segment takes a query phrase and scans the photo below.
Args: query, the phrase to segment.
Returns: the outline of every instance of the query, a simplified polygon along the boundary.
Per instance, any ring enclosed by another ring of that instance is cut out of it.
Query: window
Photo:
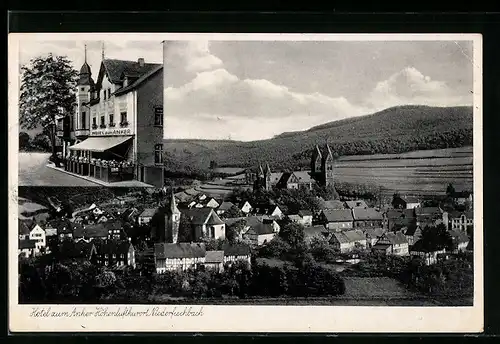
[[[117,258],[116,257],[116,254],[113,254],[113,259]]]
[[[94,128],[97,127],[97,121],[96,117],[93,117],[92,119],[93,123],[94,124],[92,124]]]
[[[107,91],[108,91],[108,98],[111,98],[111,90],[109,87]]]
[[[83,87],[82,86],[81,91],[85,91],[85,88]]]
[[[106,90],[103,90],[103,97],[105,101],[106,99]]]
[[[86,127],[86,113],[84,110],[81,114],[81,124],[80,122],[81,129],[85,129]]]
[[[162,156],[163,144],[156,144],[155,147],[154,154],[155,164],[162,164],[163,162]]]
[[[110,127],[114,127],[115,126],[114,119],[114,114],[109,114],[109,125]]]
[[[154,120],[154,125],[157,126],[163,126],[163,108],[159,107],[155,107]]]
[[[105,127],[105,116],[101,116],[101,121],[100,125],[102,129],[103,128]]]
[[[127,112],[121,112],[120,115],[121,119],[120,117],[120,123],[123,127],[124,126],[128,125],[127,116]]]

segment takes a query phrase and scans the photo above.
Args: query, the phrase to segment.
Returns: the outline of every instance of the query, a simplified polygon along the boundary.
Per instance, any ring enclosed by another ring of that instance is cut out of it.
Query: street
[[[23,153],[19,152],[19,186],[99,186],[98,184],[87,181],[50,168],[46,167],[51,153]]]

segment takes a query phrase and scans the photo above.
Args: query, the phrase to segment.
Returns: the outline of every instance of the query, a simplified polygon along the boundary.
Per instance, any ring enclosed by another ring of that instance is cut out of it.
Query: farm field
[[[41,220],[45,219],[49,216],[48,211],[46,207],[40,204],[31,201],[25,198],[20,197],[18,198],[19,210],[18,215],[19,219],[24,220],[36,218],[37,220]]]
[[[348,156],[339,158],[335,166],[336,181],[359,184],[371,184],[380,187],[382,194],[389,195],[397,191],[404,194],[421,195],[444,195],[448,183],[453,183],[454,187],[472,188],[473,180],[473,152],[472,147],[464,147],[435,150],[417,151],[400,154],[388,154]],[[239,175],[205,183],[198,186],[198,191],[206,193],[216,197],[220,197],[231,192],[233,188],[242,186],[251,187],[242,183],[243,175]]]

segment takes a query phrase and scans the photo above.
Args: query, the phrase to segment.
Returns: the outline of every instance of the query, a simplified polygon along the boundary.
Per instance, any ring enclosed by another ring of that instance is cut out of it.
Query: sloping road
[[[85,180],[47,167],[47,165],[50,155],[49,153],[19,153],[19,170],[18,174],[19,178],[19,186],[96,186],[100,185]]]

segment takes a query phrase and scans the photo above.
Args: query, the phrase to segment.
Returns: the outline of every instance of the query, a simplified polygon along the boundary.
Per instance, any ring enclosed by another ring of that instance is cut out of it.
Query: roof
[[[99,242],[95,243],[96,249],[99,254],[124,254],[128,253],[129,250],[132,245],[128,240],[114,241],[116,240],[108,240],[110,241],[103,242]]]
[[[154,250],[155,258],[159,259],[176,258],[200,258],[205,257],[206,250],[204,243],[155,243]]]
[[[23,221],[19,220],[19,224],[18,229],[20,235],[29,235],[31,230],[30,229],[30,224],[25,221]]]
[[[25,239],[23,240],[19,240],[19,243],[18,248],[21,249],[34,249],[35,247],[36,240]]]
[[[209,225],[219,225],[224,224],[224,223],[215,212],[211,212],[210,216],[207,221],[206,224]]]
[[[113,59],[103,59],[102,64],[108,77],[112,83],[121,83],[122,75],[127,75],[140,76],[145,75],[163,65],[159,64],[145,63],[141,66],[138,61],[133,61]]]
[[[417,197],[411,196],[403,196],[402,199],[407,203],[420,203],[419,199]]]
[[[232,202],[226,201],[225,201],[221,203],[218,208],[219,210],[223,210],[225,211],[230,209],[234,206],[235,206]]]
[[[205,263],[223,263],[224,259],[224,251],[206,251],[205,256]]]
[[[152,217],[156,214],[157,210],[156,208],[147,208],[138,216],[141,217]]]
[[[214,225],[219,225],[224,223],[214,211],[212,208],[193,208],[184,211],[184,212],[191,222],[192,224],[199,225],[205,224]]]
[[[258,235],[264,235],[271,234],[275,233],[275,229],[272,223],[270,222],[268,223],[260,222],[256,224],[249,227],[251,228],[247,231],[247,233],[252,231],[253,232]]]
[[[351,201],[345,201],[346,206],[351,209],[362,208],[369,208],[364,200],[353,200]]]
[[[281,172],[271,172],[270,176],[271,182],[272,183],[277,183],[281,178],[283,173]]]
[[[372,248],[376,250],[386,250],[392,245],[388,244],[376,243]]]
[[[465,217],[469,219],[473,219],[474,216],[473,211],[469,211],[471,210],[463,212],[457,211],[451,211],[447,214],[449,214],[449,218],[459,218],[463,215],[465,215]]]
[[[353,210],[352,208],[353,216],[354,220],[382,220],[383,218],[382,214],[373,208],[368,208],[364,209],[358,208],[354,208]]]
[[[313,226],[304,228],[304,235],[307,237],[311,237],[321,235],[324,233],[328,232],[328,230],[322,225],[317,225]]]
[[[422,207],[418,208],[415,208],[415,212],[416,216],[423,215],[437,215],[441,216],[442,212],[442,210],[438,207]]]
[[[416,233],[419,228],[420,230],[420,227],[415,224],[409,224],[409,225],[402,228],[401,229],[402,232],[407,236],[414,236]]]
[[[223,246],[224,256],[245,256],[250,255],[251,251],[249,246],[244,244],[226,244]]]
[[[88,225],[84,227],[80,227],[75,229],[73,233],[73,236],[77,238],[81,237],[90,238],[103,237],[107,237],[108,235],[108,223],[104,224],[103,223],[99,223],[99,224]]]
[[[408,242],[405,235],[401,232],[399,231],[395,233],[391,232],[389,232],[384,234],[383,239],[386,239],[392,245],[408,243]]]
[[[470,240],[467,234],[461,231],[451,230],[450,229],[449,233],[453,240],[458,242],[459,243],[468,243]]]
[[[184,192],[179,192],[174,194],[174,196],[181,202],[187,202],[191,200],[193,196],[188,194]]]
[[[405,218],[411,218],[411,219],[415,218],[415,210],[413,209],[391,209],[387,210],[386,215],[388,219]]]
[[[357,230],[351,230],[353,231],[338,232],[334,232],[333,235],[337,240],[340,243],[348,243],[366,240],[366,236],[361,231]]]
[[[382,228],[366,228],[362,230],[365,234],[367,238],[371,238],[372,239],[381,237],[385,232],[386,231]]]
[[[352,213],[350,209],[327,209],[322,211],[328,222],[344,222],[353,221],[353,218]]]
[[[338,200],[332,200],[328,201],[320,200],[320,207],[323,209],[344,209],[344,203]]]
[[[302,209],[303,210],[299,210],[298,214],[302,217],[307,216],[311,216],[313,215],[311,211],[310,210],[306,210]]]
[[[299,179],[299,183],[311,183],[314,181],[311,177],[310,173],[306,171],[294,171],[293,174]]]
[[[299,215],[295,214],[292,214],[287,216],[291,221],[299,221],[303,218]]]
[[[141,76],[136,80],[130,84],[115,91],[115,95],[120,95],[130,91],[137,88],[151,77],[157,73],[163,70],[163,65],[155,65],[155,66]]]

